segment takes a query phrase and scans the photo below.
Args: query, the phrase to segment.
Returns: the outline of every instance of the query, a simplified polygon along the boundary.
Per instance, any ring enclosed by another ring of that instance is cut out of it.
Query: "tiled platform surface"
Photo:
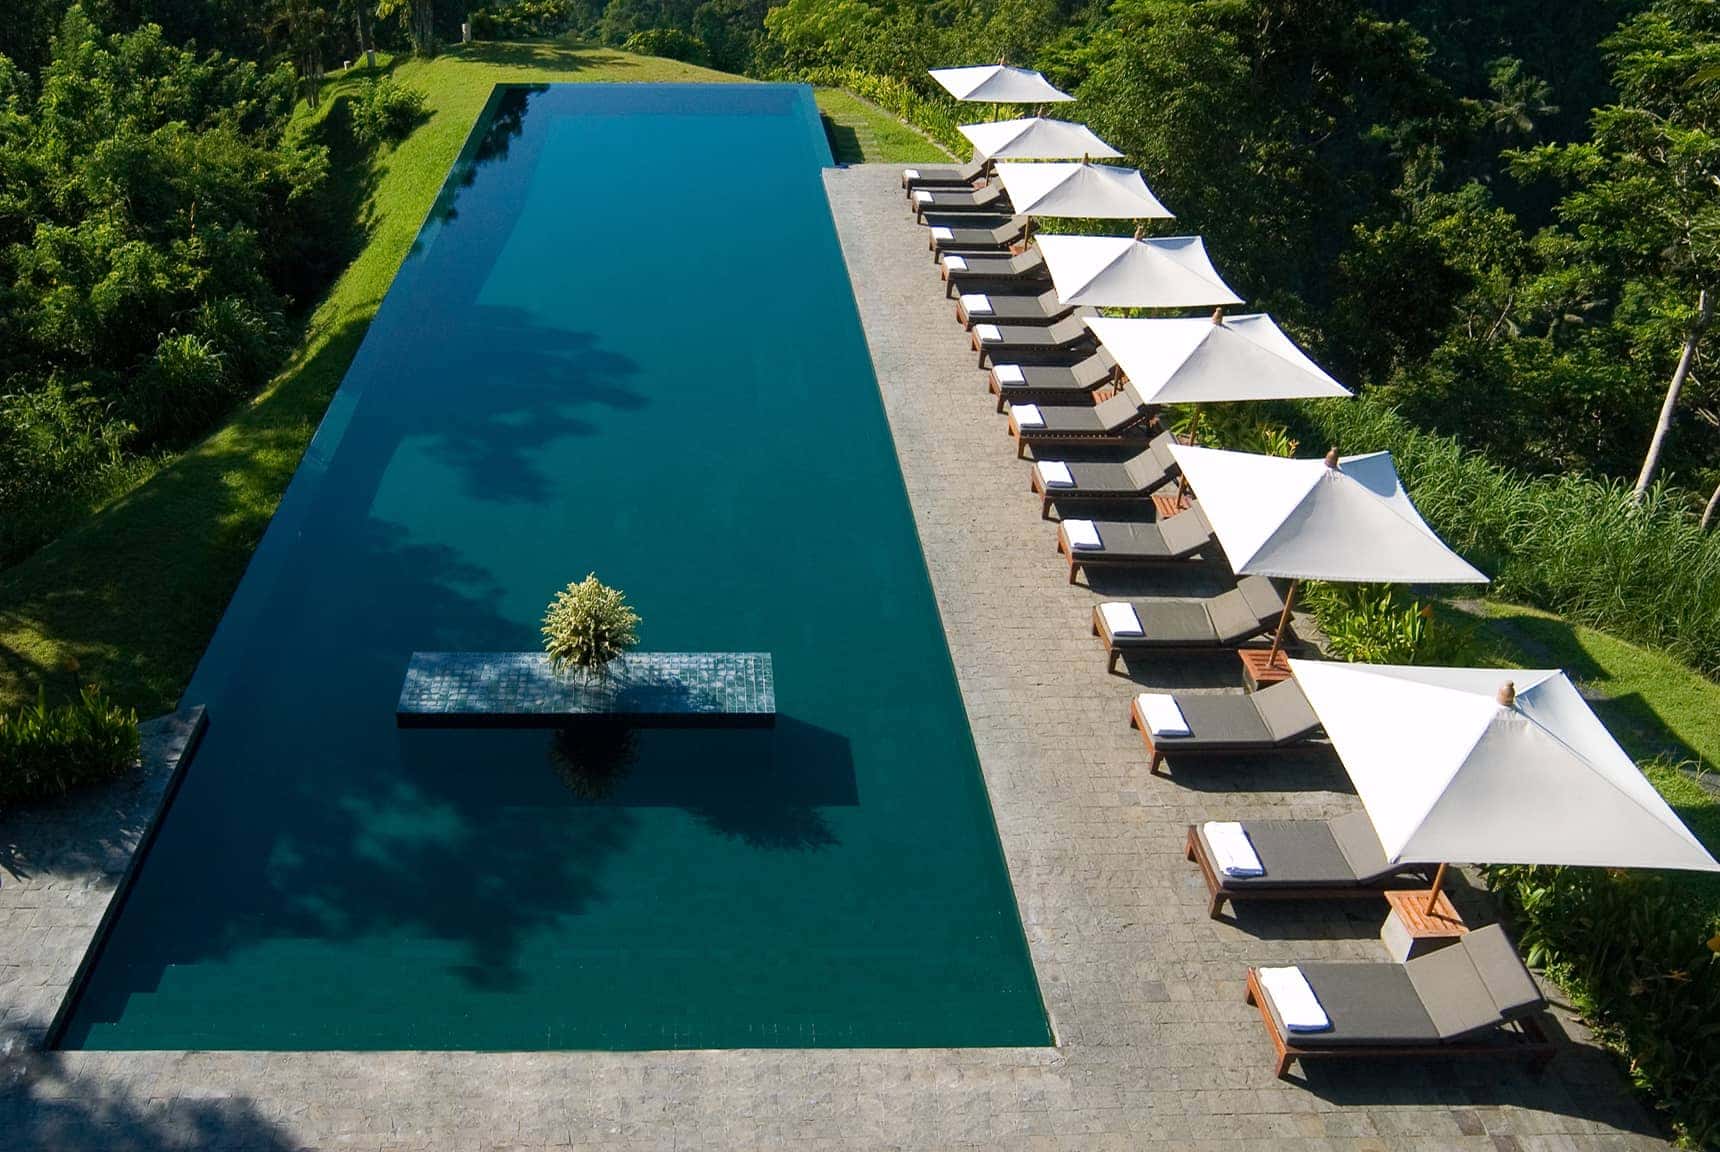
[[[773,665],[769,653],[701,653],[629,652],[611,661],[603,676],[589,679],[558,671],[542,652],[418,652],[411,655],[397,706],[397,722],[403,727],[480,725],[544,727],[569,717],[618,717],[642,724],[769,724],[775,717]]]
[[[1310,957],[1382,961],[1383,902],[1246,911],[1239,921],[1208,921],[1199,877],[1181,854],[1185,824],[1208,817],[1326,816],[1353,805],[1340,772],[1318,760],[1149,777],[1139,739],[1126,727],[1127,679],[1109,675],[1088,626],[1094,591],[1066,583],[1053,540],[952,316],[890,168],[863,166],[826,176],[1038,973],[1060,1042],[1058,1049],[515,1054],[14,1053],[0,1070],[0,1148],[209,1148],[1030,1149],[1188,1148],[1227,1152],[1402,1149],[1575,1150],[1665,1147],[1610,1065],[1590,1048],[1572,1047],[1541,1078],[1511,1067],[1438,1063],[1383,1069],[1323,1066],[1297,1085],[1273,1079],[1270,1048],[1243,996],[1243,965]],[[89,803],[81,835],[46,859],[29,847],[33,829],[9,824],[11,851],[35,862],[24,877],[0,876],[28,893],[78,881],[77,845],[112,839],[125,814],[107,800]],[[1138,684],[1231,686],[1235,667],[1223,661],[1130,669]],[[1222,574],[1196,569],[1144,583],[1100,583],[1103,592],[1200,595],[1221,587]],[[84,928],[30,946],[73,951]],[[20,906],[0,888],[8,918]]]

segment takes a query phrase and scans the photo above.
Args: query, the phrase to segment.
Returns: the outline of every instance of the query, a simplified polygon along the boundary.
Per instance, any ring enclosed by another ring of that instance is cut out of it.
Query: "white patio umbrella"
[[[1390,861],[1435,861],[1720,870],[1720,864],[1685,827],[1561,672],[1350,664],[1296,659],[1289,662],[1297,681],[1338,752]],[[1428,902],[1432,911],[1447,866],[1441,862]]]
[[[1088,316],[1084,320],[1148,404],[1172,404],[1350,396],[1350,391],[1333,379],[1288,338],[1266,314],[1217,315],[1213,317],[1146,319]]]
[[[1037,71],[1002,64],[931,69],[929,74],[959,101],[1020,104],[1036,104],[1073,101],[1074,97],[1058,90]]]
[[[1009,195],[1017,214],[1090,218],[1169,219],[1173,217],[1148,188],[1137,169],[1081,162],[1000,163],[996,167],[998,177]]]
[[[1198,494],[1200,506],[1235,573],[1274,576],[1292,580],[1267,660],[1276,661],[1300,579],[1364,582],[1481,584],[1489,579],[1445,545],[1414,509],[1386,452],[1340,458],[1334,449],[1322,460],[1291,459],[1178,445],[1170,448],[1185,478]]]
[[[1036,240],[1061,302],[1074,306],[1170,308],[1223,306],[1244,303],[1213,267],[1200,236],[1138,240],[1127,237],[1041,234]]]
[[[1083,124],[1035,117],[1031,118],[961,125],[958,130],[972,143],[978,157],[993,160],[1058,160],[1084,157],[1117,158],[1123,154],[1110,146]]]

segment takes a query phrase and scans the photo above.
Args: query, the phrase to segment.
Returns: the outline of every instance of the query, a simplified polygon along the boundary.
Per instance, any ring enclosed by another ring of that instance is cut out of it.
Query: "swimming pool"
[[[208,708],[209,730],[72,1013],[61,1043],[70,1048],[443,1049],[1041,1045],[1051,1038],[820,177],[829,157],[809,90],[794,85],[499,87],[392,287],[185,695]],[[550,595],[590,571],[625,590],[642,616],[642,649],[771,652],[780,720],[774,731],[649,730],[567,760],[545,732],[397,730],[392,709],[413,650],[531,650]]]

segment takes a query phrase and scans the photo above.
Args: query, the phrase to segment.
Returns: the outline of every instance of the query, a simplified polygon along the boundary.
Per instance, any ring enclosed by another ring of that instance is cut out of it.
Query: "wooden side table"
[[[1237,650],[1242,665],[1245,688],[1250,692],[1290,678],[1291,671],[1285,651],[1281,649],[1274,655],[1267,648],[1245,648]]]
[[[1381,940],[1395,960],[1402,962],[1453,943],[1469,931],[1445,892],[1441,891],[1432,911],[1427,906],[1429,890],[1389,890],[1385,895],[1391,910],[1381,929]]]
[[[1168,519],[1191,506],[1192,501],[1186,493],[1178,491],[1170,494],[1154,494],[1152,498],[1157,520],[1163,520]]]

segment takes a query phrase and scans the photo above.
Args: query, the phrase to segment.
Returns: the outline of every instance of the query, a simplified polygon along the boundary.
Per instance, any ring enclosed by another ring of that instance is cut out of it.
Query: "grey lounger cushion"
[[[980,254],[961,256],[966,267],[951,267],[946,264],[947,279],[955,284],[975,280],[1019,280],[1029,282],[1043,278],[1048,274],[1040,250],[1035,247],[1018,254]]]
[[[1359,811],[1333,820],[1243,821],[1243,826],[1266,872],[1261,876],[1221,876],[1226,890],[1323,887],[1352,888],[1403,870],[1402,866],[1386,866],[1384,852],[1365,812]],[[1209,860],[1216,859],[1202,825],[1195,826]]]
[[[1006,399],[1011,392],[1036,392],[1066,390],[1072,393],[1090,393],[1110,379],[1114,365],[1107,356],[1097,352],[1072,366],[1052,365],[1030,365],[1018,366],[1023,378],[1020,382],[1000,380],[997,388]]]
[[[1248,576],[1233,590],[1206,600],[1130,601],[1142,628],[1142,635],[1112,635],[1112,645],[1119,648],[1150,649],[1158,646],[1211,644],[1215,647],[1231,646],[1256,635],[1275,622],[1284,605],[1266,577]]]
[[[914,196],[916,210],[922,212],[944,211],[995,210],[1001,204],[1008,203],[1000,186],[993,185],[976,190],[924,189],[926,196]]]
[[[969,184],[983,174],[987,161],[979,158],[963,166],[908,166],[918,173],[914,177],[905,177],[904,182],[909,189],[938,185],[956,185]]]
[[[982,228],[978,227],[952,226],[948,237],[933,235],[933,246],[941,250],[980,249],[1002,249],[1022,238],[1026,225],[1027,217],[1014,217],[1007,223],[996,227]]]
[[[1210,600],[1206,604],[1215,634],[1220,644],[1238,644],[1274,626],[1283,612],[1283,601],[1267,577],[1249,576],[1240,581],[1236,588]]]
[[[1062,304],[1054,289],[1034,296],[986,294],[992,310],[985,312],[975,312],[963,305],[968,324],[980,323],[1043,322],[1073,314],[1079,316],[1093,315],[1093,309]]]
[[[1076,557],[1083,560],[1176,559],[1190,557],[1211,543],[1211,528],[1195,504],[1178,515],[1165,520],[1145,523],[1133,522],[1103,521],[1095,523],[1102,547],[1096,549],[1081,549]]]
[[[1042,425],[1020,428],[1022,438],[1031,440],[1036,437],[1075,434],[1087,434],[1098,435],[1123,429],[1145,418],[1145,414],[1127,394],[1121,392],[1090,408],[1079,406],[1053,406],[1041,410]]]
[[[1153,438],[1142,452],[1123,462],[1066,462],[1074,483],[1070,486],[1052,488],[1046,494],[1053,497],[1079,498],[1145,496],[1174,480],[1179,471],[1169,451],[1175,436],[1162,432]]]
[[[1079,316],[1070,316],[1048,326],[1012,325],[998,325],[1000,340],[982,340],[981,347],[994,354],[1003,350],[1060,347],[1091,339],[1091,334]],[[988,319],[977,323],[991,323]]]
[[[1295,1033],[1292,1040],[1300,1047],[1359,1045],[1403,1045],[1451,1043],[1475,1039],[1511,1020],[1536,1011],[1545,1002],[1500,926],[1490,925],[1467,934],[1453,944],[1402,964],[1318,963],[1298,965],[1334,1026],[1329,1032]],[[1282,1021],[1268,996],[1274,1022],[1283,1034]]]
[[[1248,695],[1175,695],[1175,699],[1191,732],[1188,736],[1153,735],[1154,746],[1170,757],[1186,751],[1206,752],[1241,751],[1272,748],[1300,741],[1312,735],[1319,727],[1318,719],[1294,680],[1285,680]]]
[[[1300,1047],[1333,1047],[1367,1045],[1430,1045],[1439,1041],[1441,1035],[1421,1001],[1405,966],[1393,963],[1303,963],[1298,965],[1333,1025],[1329,1031],[1287,1033],[1276,1007],[1267,996],[1277,1030]]]

